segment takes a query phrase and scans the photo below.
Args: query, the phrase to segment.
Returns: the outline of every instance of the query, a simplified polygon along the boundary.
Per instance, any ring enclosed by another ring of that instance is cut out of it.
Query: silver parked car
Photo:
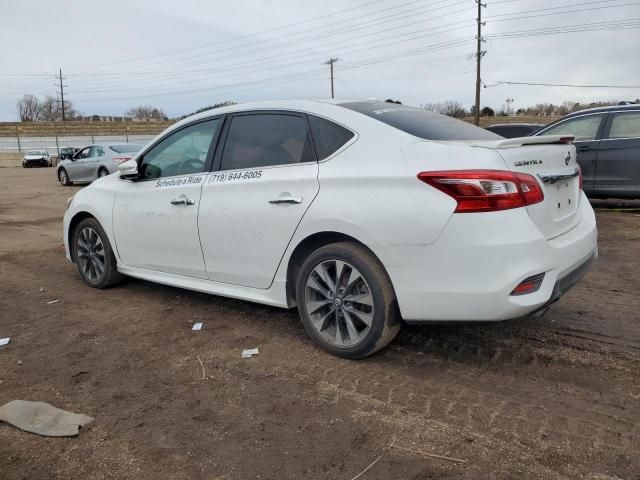
[[[71,159],[61,160],[57,167],[57,177],[61,184],[66,186],[76,183],[87,183],[99,178],[115,172],[119,164],[132,158],[136,153],[142,149],[143,145],[137,144],[123,144],[96,144],[87,146],[79,150]]]

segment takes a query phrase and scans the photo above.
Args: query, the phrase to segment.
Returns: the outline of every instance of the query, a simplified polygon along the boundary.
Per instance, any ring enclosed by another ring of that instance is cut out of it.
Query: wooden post
[[[18,148],[20,153],[22,152],[21,147],[19,132],[19,128],[16,124],[16,136],[18,144]]]

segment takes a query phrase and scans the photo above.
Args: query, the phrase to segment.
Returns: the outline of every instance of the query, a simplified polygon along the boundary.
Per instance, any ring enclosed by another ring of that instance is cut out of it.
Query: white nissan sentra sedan
[[[65,252],[89,287],[108,288],[128,276],[193,290],[287,308],[297,307],[307,333],[323,349],[341,357],[362,358],[384,347],[396,336],[402,322],[508,320],[543,311],[579,280],[597,254],[597,233],[594,213],[581,189],[581,177],[571,136],[552,136],[506,139],[461,121],[406,106],[369,101],[277,101],[229,106],[192,116],[167,129],[112,175],[101,178],[69,199],[64,219]]]

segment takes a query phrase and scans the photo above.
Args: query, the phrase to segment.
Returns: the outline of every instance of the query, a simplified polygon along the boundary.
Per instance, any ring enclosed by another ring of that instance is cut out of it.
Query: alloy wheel
[[[65,184],[66,184],[68,180],[67,175],[65,170],[60,170],[59,177],[60,182],[64,185]]]
[[[349,263],[336,259],[329,259],[317,264],[307,277],[305,289],[305,306],[313,327],[326,341],[335,346],[344,348],[353,346],[363,341],[367,336],[371,328],[374,316],[374,300],[367,282],[359,271]]]
[[[89,281],[94,282],[98,281],[103,275],[105,268],[105,250],[102,240],[96,231],[90,227],[84,227],[80,232],[77,238],[77,258],[82,272]]]

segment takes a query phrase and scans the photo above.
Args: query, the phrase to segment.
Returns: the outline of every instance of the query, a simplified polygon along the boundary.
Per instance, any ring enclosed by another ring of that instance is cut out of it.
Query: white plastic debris
[[[242,353],[242,358],[249,358],[260,353],[258,348],[253,348],[251,349],[244,349]]]
[[[10,337],[6,337],[8,338],[0,338],[0,346],[2,346],[7,345],[10,341]]]
[[[47,304],[52,305],[50,304],[55,304],[60,302],[60,300],[56,299],[54,300],[53,300],[46,302]]]
[[[203,322],[197,322],[193,324],[192,329],[192,330],[197,331],[197,330],[201,330],[203,326]]]

